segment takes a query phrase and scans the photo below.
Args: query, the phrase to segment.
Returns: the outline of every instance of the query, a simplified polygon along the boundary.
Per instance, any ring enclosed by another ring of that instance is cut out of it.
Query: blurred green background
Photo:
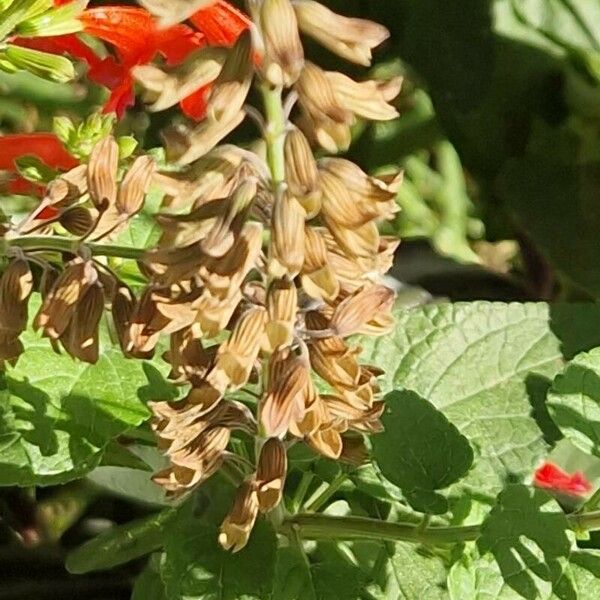
[[[429,296],[462,299],[594,301],[600,293],[600,0],[331,0],[324,3],[343,14],[363,16],[386,24],[393,35],[376,55],[373,75],[403,74],[406,82],[397,103],[402,117],[395,122],[356,127],[351,157],[373,173],[399,164],[405,171],[405,182],[397,198],[402,210],[384,232],[402,237],[392,275],[418,289],[403,293],[407,304],[426,300]],[[0,489],[0,596],[1,600],[82,598],[115,600],[131,597],[131,583],[141,563],[95,576],[68,577],[62,565],[67,550],[108,527],[147,513],[151,505],[135,503],[116,492],[122,484],[104,470],[92,479],[62,487],[39,490]],[[0,72],[0,133],[50,130],[53,116],[85,117],[103,101],[103,89],[86,84],[82,67],[80,79],[70,84],[51,83],[24,73],[10,75]],[[158,131],[175,116],[173,111],[148,116],[139,102],[120,125],[120,133],[133,133],[146,149],[158,145]],[[361,78],[366,73],[343,64],[325,51],[308,44],[308,51],[329,69],[341,68]],[[4,198],[5,206],[16,199]]]

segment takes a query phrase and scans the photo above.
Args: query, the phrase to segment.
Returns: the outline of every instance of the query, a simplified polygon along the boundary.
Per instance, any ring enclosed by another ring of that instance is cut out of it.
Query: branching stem
[[[324,539],[351,540],[364,539],[377,540],[404,541],[435,545],[472,541],[476,540],[481,532],[481,525],[442,527],[437,526],[422,528],[420,524],[396,523],[361,517],[339,517],[321,514],[310,514],[304,513],[290,516],[285,519],[282,525],[282,532],[287,533],[295,529],[303,539]],[[568,522],[574,530],[600,530],[600,511],[586,513],[567,515]]]

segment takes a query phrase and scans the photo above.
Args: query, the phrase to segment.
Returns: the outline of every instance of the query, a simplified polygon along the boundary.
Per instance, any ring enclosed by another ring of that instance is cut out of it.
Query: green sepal
[[[35,75],[61,83],[67,82],[73,79],[75,75],[74,67],[70,60],[64,57],[46,53],[31,49],[8,44],[5,51],[5,56],[13,65],[19,69],[26,70]]]
[[[23,156],[15,159],[15,161],[19,174],[26,179],[35,183],[41,183],[46,184],[53,180],[59,175],[58,171],[49,167],[41,161],[36,156]]]
[[[138,145],[137,141],[134,137],[130,136],[120,136],[117,140],[119,151],[119,158],[124,159],[130,157],[133,153]]]

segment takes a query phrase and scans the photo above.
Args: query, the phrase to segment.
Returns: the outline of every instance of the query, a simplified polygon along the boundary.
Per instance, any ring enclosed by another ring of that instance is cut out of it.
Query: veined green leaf
[[[457,486],[496,496],[508,477],[528,477],[547,451],[542,433],[532,413],[543,423],[545,390],[568,358],[579,351],[590,349],[600,344],[600,332],[594,323],[600,322],[600,307],[592,305],[511,304],[475,302],[449,305],[431,305],[410,310],[397,310],[397,326],[392,334],[376,339],[364,337],[359,340],[364,349],[360,359],[386,370],[381,385],[385,392],[396,389],[412,390],[428,400],[449,419],[469,441],[475,452],[475,465]]]
[[[547,404],[550,415],[563,434],[574,444],[586,453],[600,457],[600,347],[588,353],[583,353],[576,356],[555,379],[549,392]]]

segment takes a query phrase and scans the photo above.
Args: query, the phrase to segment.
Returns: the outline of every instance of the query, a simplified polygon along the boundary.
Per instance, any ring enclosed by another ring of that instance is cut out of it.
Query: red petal
[[[120,120],[122,117],[126,110],[135,103],[135,97],[132,78],[128,75],[122,82],[122,83],[112,89],[109,99],[103,108],[103,113],[109,113],[114,112]]]
[[[45,220],[53,219],[57,217],[60,211],[55,207],[51,205],[45,207],[35,215],[35,218]]]
[[[89,79],[106,87],[111,90],[123,84],[123,81],[129,77],[129,70],[123,64],[118,62],[113,56],[107,56],[96,65],[88,71],[88,75]]]
[[[206,113],[208,92],[210,92],[210,86],[204,86],[185,98],[180,103],[180,108],[186,116],[195,120],[200,120],[205,117]]]
[[[87,9],[80,18],[87,33],[115,46],[124,62],[130,66],[149,61],[156,53],[154,36],[156,27],[153,17],[149,12],[141,8],[118,6],[105,6],[96,8]]]
[[[16,170],[14,159],[24,156],[35,156],[50,167],[67,170],[73,168],[80,163],[69,154],[58,138],[52,133],[33,133],[31,134],[11,134],[0,137],[0,169],[9,170]]]
[[[204,35],[183,24],[179,24],[165,29],[156,29],[155,42],[157,50],[165,57],[169,65],[178,64],[184,61],[190,53],[199,48],[206,46],[206,41]]]
[[[243,13],[224,0],[218,0],[215,4],[199,10],[190,17],[191,22],[204,34],[209,45],[220,46],[232,46],[238,38],[250,25],[250,19]]]
[[[571,475],[561,469],[553,463],[547,462],[536,470],[534,477],[534,483],[536,487],[564,493],[577,496],[584,495],[591,491],[592,487],[590,483],[581,472],[577,472]]]
[[[44,195],[45,188],[29,181],[22,177],[17,175],[8,182],[7,189],[8,193],[19,195],[39,196],[40,197]]]

